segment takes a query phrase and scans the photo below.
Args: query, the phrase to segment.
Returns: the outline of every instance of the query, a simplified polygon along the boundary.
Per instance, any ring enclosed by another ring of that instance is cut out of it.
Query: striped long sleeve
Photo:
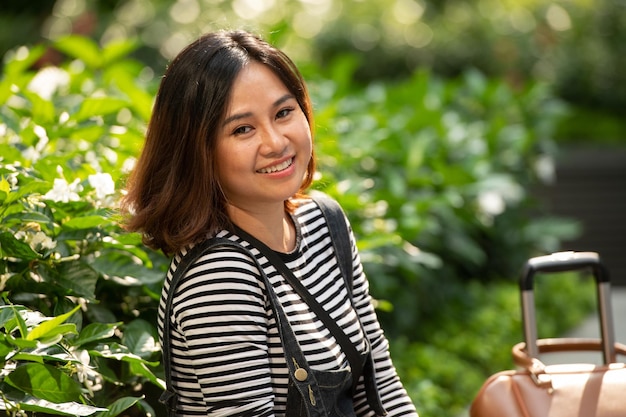
[[[216,248],[196,261],[175,289],[170,291],[170,279],[184,253],[174,256],[164,284],[159,309],[159,329],[161,333],[163,320],[170,320],[171,362],[173,386],[179,397],[179,416],[284,416],[287,396],[288,373],[278,330],[266,293],[265,285],[253,261],[246,255],[227,248]],[[352,237],[354,275],[352,301],[341,276],[326,223],[320,209],[311,201],[307,200],[296,209],[292,217],[298,234],[296,249],[289,254],[280,253],[282,259],[350,338],[360,352],[366,348],[365,337],[369,339],[373,354],[377,381],[383,403],[391,416],[417,416],[415,410],[399,380],[388,353],[388,345],[375,314],[368,291],[368,284]],[[310,366],[322,370],[343,369],[349,363],[334,338],[283,277],[251,243],[230,232],[222,231],[218,235],[240,242],[257,258],[278,297]],[[374,415],[367,407],[363,386],[359,384],[354,400],[358,416]],[[168,297],[174,297],[171,314],[165,318],[164,306]]]

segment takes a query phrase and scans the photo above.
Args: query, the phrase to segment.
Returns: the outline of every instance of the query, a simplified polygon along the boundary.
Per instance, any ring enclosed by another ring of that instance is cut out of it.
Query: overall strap
[[[353,267],[352,248],[349,231],[344,212],[338,202],[323,193],[319,192],[311,196],[320,208],[326,220],[332,241],[342,274],[346,282],[346,287],[351,297],[353,289]],[[368,345],[369,352],[365,362],[362,374],[363,374],[368,402],[377,415],[385,415],[387,414],[381,401],[377,386],[372,356],[368,338],[365,335],[365,340]],[[362,328],[363,334],[366,335],[366,331]]]
[[[279,331],[282,343],[298,347],[296,337],[270,281],[255,256],[247,249],[237,242],[224,238],[212,238],[193,247],[182,259],[172,277],[165,309],[165,317],[163,323],[163,360],[166,379],[166,389],[158,400],[168,407],[168,415],[175,416],[176,404],[176,394],[173,389],[171,371],[170,318],[175,288],[188,270],[200,257],[214,248],[228,246],[248,256],[255,264],[264,282],[266,289],[266,293],[270,302]],[[313,407],[321,408],[322,415],[326,415],[319,391],[318,384],[312,372],[302,372],[310,369],[302,350],[298,348],[290,351],[290,358],[285,351],[285,357],[291,380],[298,389],[304,399],[308,399]]]
[[[242,229],[237,227],[237,233],[256,247],[281,274],[332,334],[346,356],[351,368],[352,376],[352,390],[355,391],[364,368],[363,358],[356,348],[354,344],[337,323],[327,312],[319,302],[308,290],[286,265],[278,254],[262,242]],[[324,201],[319,206],[323,213],[325,218],[331,222],[327,224],[330,232],[341,273],[345,281],[350,298],[352,297],[352,254],[350,240],[344,215],[338,203],[326,196],[316,196],[315,201]],[[369,343],[366,338],[367,345],[369,351]]]
[[[343,211],[337,202],[324,194],[320,193],[316,193],[313,198],[321,210],[324,216],[331,236],[331,240],[337,257],[341,273],[346,283],[346,288],[351,298],[352,297],[353,281],[353,269],[351,243],[348,228]]]

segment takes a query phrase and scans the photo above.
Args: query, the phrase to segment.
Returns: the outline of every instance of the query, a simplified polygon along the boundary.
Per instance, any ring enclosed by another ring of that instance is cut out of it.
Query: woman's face
[[[270,68],[255,61],[251,61],[240,72],[234,82],[225,116],[217,137],[217,163],[220,183],[230,205],[248,211],[257,209],[266,204],[281,203],[296,193],[299,189],[306,171],[312,152],[312,140],[309,125],[305,115],[294,96]]]

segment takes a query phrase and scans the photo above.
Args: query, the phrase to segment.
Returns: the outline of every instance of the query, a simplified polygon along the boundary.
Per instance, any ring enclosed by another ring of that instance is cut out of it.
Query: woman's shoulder
[[[193,268],[198,266],[211,264],[218,267],[225,263],[230,263],[238,261],[249,264],[253,264],[251,249],[249,244],[236,235],[228,231],[224,230],[212,236],[208,237],[202,241],[187,245],[177,253],[172,259],[170,266],[170,270],[172,273],[178,269],[183,267],[187,269]]]

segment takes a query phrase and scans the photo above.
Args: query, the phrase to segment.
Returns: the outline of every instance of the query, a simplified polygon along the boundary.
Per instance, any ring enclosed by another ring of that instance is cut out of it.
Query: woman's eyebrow
[[[243,113],[235,114],[230,116],[225,119],[222,125],[224,127],[228,125],[230,123],[234,121],[252,116],[252,112],[245,112],[247,113]]]
[[[286,94],[274,102],[274,107],[276,107],[280,105],[286,101],[290,100],[295,98],[293,94],[288,93]]]
[[[230,116],[225,119],[222,125],[223,127],[234,121],[246,118],[251,116],[254,114],[251,112],[241,113],[235,114]],[[296,97],[293,94],[287,93],[275,101],[272,106],[276,107],[279,106],[285,102]]]

